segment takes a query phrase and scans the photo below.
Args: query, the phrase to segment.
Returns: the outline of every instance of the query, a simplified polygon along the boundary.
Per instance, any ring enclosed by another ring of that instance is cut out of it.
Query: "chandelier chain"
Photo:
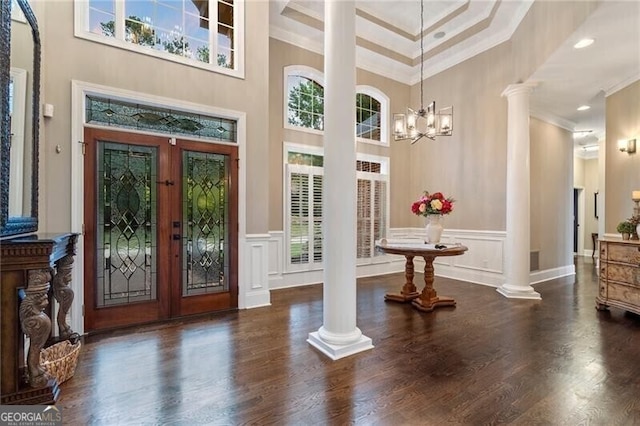
[[[420,28],[420,34],[419,32],[421,53],[420,60],[420,94],[421,98],[420,101],[421,107],[421,111],[424,111],[423,90],[423,83],[424,79],[423,75],[424,59],[424,49],[423,45],[424,33],[423,35],[424,29],[424,0],[421,0]]]

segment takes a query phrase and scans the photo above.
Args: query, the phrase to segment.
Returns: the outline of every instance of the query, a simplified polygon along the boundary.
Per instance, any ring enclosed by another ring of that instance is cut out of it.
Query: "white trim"
[[[575,275],[575,265],[572,264],[564,266],[545,270],[532,272],[530,275],[530,285],[538,284],[543,282],[562,277]]]
[[[248,234],[244,240],[244,244],[245,258],[247,259],[245,275],[246,279],[245,291],[243,293],[243,308],[250,308],[267,306],[271,306],[268,275],[269,249],[270,234]]]
[[[381,138],[380,141],[370,139],[355,137],[358,142],[373,144],[380,146],[389,146],[389,121],[390,98],[382,91],[372,86],[366,85],[356,85],[356,94],[364,94],[371,97],[380,102],[380,113],[381,117],[380,126],[380,134]],[[357,103],[355,106],[357,112]],[[355,124],[357,127],[357,122]]]
[[[576,123],[558,116],[552,114],[552,113],[544,111],[539,111],[534,109],[530,109],[530,116],[545,122],[569,131],[573,133],[576,127]]]
[[[623,89],[639,80],[640,80],[640,71],[638,71],[614,85],[604,90],[605,94],[605,98]]]
[[[88,0],[74,0],[74,36],[83,39],[169,61],[222,74],[241,79],[245,79],[244,58],[245,54],[244,37],[244,27],[245,17],[244,0],[237,0],[233,2],[234,12],[234,52],[235,68],[231,69],[223,67],[217,65],[217,42],[210,47],[210,64],[170,53],[158,50],[148,46],[141,46],[124,40],[124,26],[115,24],[115,37],[109,37],[93,33],[87,30],[89,18],[89,7]],[[124,3],[120,1],[115,1],[115,21],[124,21]],[[215,31],[211,28],[210,33],[217,35],[217,8],[211,8],[216,11],[215,16],[211,16],[210,27],[213,27],[215,17]]]
[[[246,169],[243,165],[246,158],[246,112],[237,111],[204,105],[132,91],[80,81],[72,80],[71,85],[72,104],[71,109],[71,215],[71,232],[82,234],[84,218],[84,158],[80,142],[84,142],[85,112],[86,95],[104,96],[127,101],[133,101],[156,106],[200,113],[237,120],[237,143],[240,162],[238,189],[238,293],[238,308],[245,308],[250,301],[247,294],[245,265],[247,261],[244,246],[246,239]],[[83,311],[84,295],[84,265],[83,252],[84,239],[81,234],[78,241],[77,258],[72,273],[72,287],[75,293],[75,298],[82,302],[73,304],[71,310],[71,327],[82,335],[84,331]],[[122,129],[128,133],[131,129]]]

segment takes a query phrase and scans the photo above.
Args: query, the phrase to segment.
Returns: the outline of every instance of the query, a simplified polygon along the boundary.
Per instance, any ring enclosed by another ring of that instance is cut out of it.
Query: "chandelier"
[[[424,44],[423,40],[424,24],[424,0],[421,0],[420,29],[420,47],[421,51],[420,62],[420,100],[421,104],[420,109],[416,111],[410,108],[407,108],[406,114],[400,113],[394,114],[394,140],[411,140],[412,145],[425,136],[434,141],[436,136],[451,136],[453,127],[453,107],[451,106],[436,112],[435,101],[432,101],[425,110],[423,89],[424,81]]]

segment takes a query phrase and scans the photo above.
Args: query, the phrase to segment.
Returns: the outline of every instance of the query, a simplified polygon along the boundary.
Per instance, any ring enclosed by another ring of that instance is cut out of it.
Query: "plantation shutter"
[[[296,165],[289,164],[287,168],[287,175],[288,191],[287,195],[288,215],[288,228],[286,234],[286,244],[289,257],[289,265],[293,266],[293,270],[305,270],[322,263],[322,173],[323,169],[319,167]]]
[[[375,251],[375,241],[386,236],[387,228],[387,182],[388,176],[381,173],[381,164],[377,162],[362,161],[358,160],[356,165],[357,167],[357,259],[369,259],[381,254]]]

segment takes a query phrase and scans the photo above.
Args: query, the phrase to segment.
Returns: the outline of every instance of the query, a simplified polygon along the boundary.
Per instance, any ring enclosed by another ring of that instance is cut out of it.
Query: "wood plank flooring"
[[[437,294],[455,297],[458,307],[440,308],[431,313],[421,313],[408,305],[384,302],[384,293],[399,290],[404,281],[402,273],[358,280],[358,327],[374,341],[375,349],[336,361],[329,360],[306,342],[307,335],[322,325],[322,289],[320,285],[272,291],[272,306],[89,337],[84,345],[75,377],[62,385],[58,406],[63,408],[64,424],[281,425],[422,425],[459,424],[640,425],[640,317],[611,307],[611,312],[599,312],[593,307],[598,284],[591,258],[577,258],[577,275],[535,285],[543,301],[509,300],[498,294],[494,288],[436,277]],[[415,283],[421,283],[422,274],[416,274]]]

